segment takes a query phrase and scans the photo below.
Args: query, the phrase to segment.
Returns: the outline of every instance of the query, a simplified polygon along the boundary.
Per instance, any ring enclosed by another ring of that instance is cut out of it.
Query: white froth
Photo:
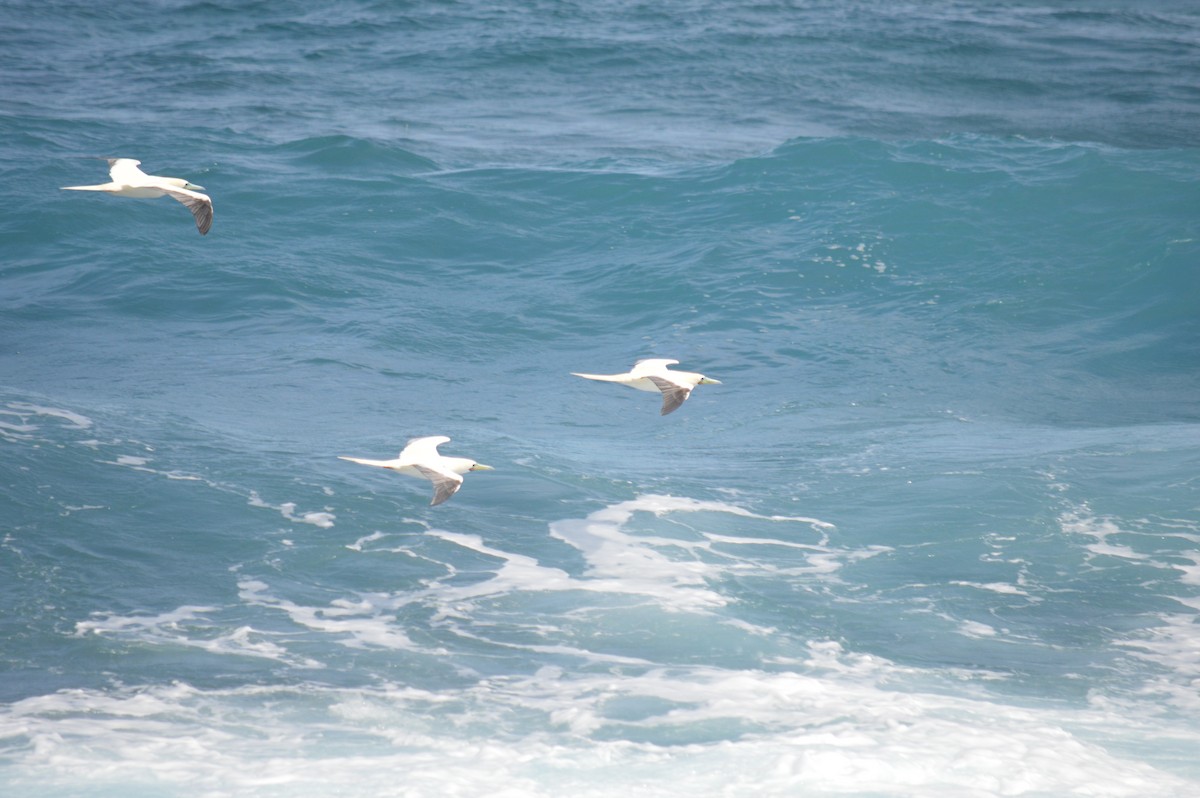
[[[997,630],[993,627],[989,625],[974,621],[965,621],[959,627],[959,633],[965,636],[975,638],[992,637],[997,635]]]
[[[127,455],[122,455],[117,457],[115,463],[119,465],[140,466],[144,466],[149,462],[149,458]]]
[[[1171,567],[1182,573],[1181,581],[1186,584],[1193,585],[1200,585],[1200,551],[1196,552],[1180,553],[1180,557],[1187,560],[1191,563],[1188,566],[1177,562],[1171,563]]]
[[[215,612],[218,608],[207,606],[183,606],[171,611],[155,615],[120,616],[114,614],[98,613],[93,615],[93,620],[76,622],[75,631],[77,635],[114,633],[137,630],[178,629],[180,625],[194,622],[201,616],[207,613]]]
[[[502,551],[484,544],[481,537],[474,535],[448,532],[434,529],[429,534],[476,552],[499,559],[502,563],[499,569],[491,578],[472,585],[456,587],[447,585],[440,585],[433,589],[439,600],[449,603],[457,603],[487,596],[495,596],[517,591],[552,591],[573,589],[573,582],[567,573],[559,569],[541,566],[534,558]]]
[[[325,529],[333,527],[336,516],[327,508],[321,511],[310,511],[297,515],[296,510],[297,506],[296,502],[285,502],[279,505],[273,505],[265,501],[255,492],[251,492],[248,502],[251,506],[276,510],[287,520],[292,522],[309,524]]]
[[[219,612],[218,608],[207,606],[183,606],[166,613],[125,616],[106,613],[95,613],[91,620],[76,622],[75,634],[79,636],[96,635],[119,638],[157,646],[181,646],[205,651],[213,654],[251,657],[273,660],[304,668],[321,667],[321,663],[311,659],[292,655],[286,647],[271,640],[272,633],[261,632],[247,625],[231,629],[207,616]]]
[[[61,419],[80,429],[89,429],[93,424],[92,420],[86,416],[63,409],[46,407],[22,402],[10,402],[7,406],[20,415],[35,415]]]
[[[382,531],[377,531],[369,535],[357,539],[354,543],[345,545],[347,549],[360,552],[363,551],[364,544],[372,542],[387,537]]]
[[[1017,586],[1007,583],[1000,582],[982,583],[955,580],[949,584],[974,588],[981,590],[990,591],[1002,594],[1029,597],[1028,592]]]
[[[1140,691],[1142,696],[1154,696],[1163,707],[1171,707],[1195,716],[1200,714],[1200,695],[1196,688],[1200,683],[1200,628],[1195,621],[1200,607],[1200,596],[1194,595],[1194,586],[1200,583],[1200,551],[1140,551],[1125,543],[1111,543],[1110,538],[1122,534],[1132,541],[1160,547],[1163,539],[1183,540],[1190,544],[1198,542],[1193,521],[1164,521],[1149,534],[1123,529],[1116,519],[1095,516],[1086,504],[1062,514],[1059,521],[1064,532],[1094,538],[1096,542],[1084,545],[1092,559],[1099,557],[1117,558],[1128,568],[1155,569],[1154,581],[1163,579],[1162,574],[1178,573],[1178,583],[1188,591],[1188,595],[1169,594],[1171,599],[1186,608],[1185,612],[1159,614],[1152,626],[1113,642],[1139,658],[1153,662],[1163,669],[1161,673],[1150,677]],[[1093,695],[1094,702],[1118,701]]]
[[[83,782],[98,793],[175,793],[252,798],[306,798],[336,794],[387,796],[449,795],[545,797],[807,795],[998,798],[1021,795],[1188,798],[1200,787],[1200,777],[1172,773],[1126,757],[1096,741],[1138,743],[1151,728],[1120,708],[1030,708],[918,689],[909,681],[914,672],[875,657],[864,663],[830,642],[814,647],[812,661],[791,672],[700,667],[583,674],[546,666],[527,676],[487,678],[461,688],[433,691],[400,684],[353,690],[310,685],[201,690],[181,684],[103,692],[75,690],[30,698],[0,708],[0,740],[20,740],[19,756],[6,767],[9,784],[68,790]],[[1193,731],[1175,743],[1200,744]],[[648,735],[677,742],[637,742]]]
[[[835,528],[817,519],[766,517],[723,503],[651,495],[550,524],[549,533],[567,565],[548,565],[501,536],[434,529],[400,539],[410,550],[372,547],[385,533],[364,534],[337,552],[356,564],[398,553],[446,566],[446,573],[377,594],[352,594],[309,607],[258,576],[239,579],[241,605],[233,609],[189,604],[157,615],[98,614],[76,624],[75,632],[155,645],[178,645],[314,668],[325,667],[289,650],[318,640],[331,657],[360,661],[368,648],[393,661],[400,650],[457,676],[439,681],[424,668],[372,672],[370,687],[341,688],[334,673],[304,674],[287,685],[204,690],[182,684],[58,692],[0,705],[0,747],[7,759],[0,785],[68,793],[84,783],[97,794],[184,794],[201,798],[323,798],[328,795],[513,797],[880,796],[900,798],[1058,796],[1189,798],[1200,791],[1200,769],[1186,763],[1171,770],[1138,760],[1149,738],[1184,752],[1200,750],[1200,730],[1145,708],[1146,701],[1199,714],[1196,623],[1200,598],[1178,597],[1179,610],[1125,646],[1171,670],[1125,702],[1096,692],[1087,705],[1028,706],[987,692],[1002,676],[981,671],[898,663],[826,640],[761,650],[795,656],[693,657],[685,635],[717,634],[749,645],[789,634],[734,617],[727,579],[766,576],[829,586],[847,563],[891,550],[882,547],[838,548]],[[598,618],[617,627],[666,616],[684,635],[662,648],[608,649]],[[434,630],[468,642],[454,653],[413,643],[400,608],[423,604]],[[1156,552],[1118,565],[1177,575],[1184,585],[1200,570],[1200,555],[1174,553],[1170,565]],[[995,594],[976,598],[1024,606],[1032,603],[1023,588],[1004,582],[957,582],[958,586]],[[970,638],[989,639],[1008,631],[959,617],[953,628]],[[1080,521],[1097,544],[1120,531]],[[467,651],[477,651],[497,666],[472,673]],[[295,504],[269,505],[254,495],[250,504],[295,516]],[[453,567],[464,559],[477,563],[477,582]],[[535,601],[550,609],[536,618],[528,609]],[[520,626],[510,640],[497,628]],[[295,629],[263,633],[291,621]]]
[[[583,519],[566,519],[550,523],[550,535],[581,551],[589,566],[580,581],[586,589],[636,593],[657,597],[663,605],[679,610],[696,611],[727,605],[728,598],[708,585],[734,567],[741,573],[756,567],[753,560],[732,558],[729,554],[715,552],[714,544],[759,547],[781,547],[805,552],[805,565],[794,568],[794,572],[829,572],[841,566],[833,561],[845,554],[821,546],[832,525],[811,517],[761,516],[727,503],[661,495],[647,495],[599,509]],[[638,512],[646,512],[658,518],[695,513],[727,514],[786,526],[795,524],[805,528],[802,534],[817,532],[817,542],[807,544],[786,539],[735,536],[696,530],[688,537],[666,537],[630,528]],[[780,571],[775,563],[768,565],[774,574]]]
[[[479,536],[430,529],[429,534],[499,560],[501,565],[491,578],[467,586],[439,584],[430,589],[430,595],[444,606],[517,592],[584,591],[650,597],[665,609],[698,612],[725,605],[726,598],[706,586],[705,579],[713,569],[693,558],[677,559],[663,554],[658,548],[679,549],[688,554],[695,544],[667,538],[635,538],[622,531],[621,526],[633,513],[606,507],[586,519],[555,522],[550,525],[551,535],[582,550],[590,566],[582,576],[574,577],[561,569],[543,566],[535,558],[502,550],[485,544]]]
[[[401,650],[414,650],[418,648],[404,632],[394,624],[394,618],[386,614],[388,607],[384,602],[365,597],[357,601],[337,600],[325,607],[305,606],[270,594],[268,585],[258,580],[247,579],[239,582],[240,597],[247,605],[270,608],[284,613],[297,625],[331,636],[332,640],[351,648],[375,648]]]
[[[268,586],[258,579],[241,582],[242,597],[248,604],[279,609],[301,626],[331,634],[343,645],[415,649],[407,635],[396,626],[395,615],[400,608],[418,604],[428,608],[430,622],[453,630],[459,638],[476,639],[493,646],[520,648],[526,655],[571,657],[590,663],[645,664],[642,658],[607,649],[605,641],[597,638],[593,646],[579,646],[566,631],[549,624],[540,629],[525,623],[519,643],[495,632],[493,624],[511,625],[505,610],[511,600],[538,601],[538,594],[556,593],[562,596],[559,618],[567,622],[575,612],[591,616],[601,607],[621,607],[645,623],[659,613],[708,617],[731,601],[720,581],[731,576],[826,578],[848,560],[877,555],[878,549],[840,551],[816,542],[800,542],[792,539],[824,540],[832,526],[813,517],[762,517],[729,504],[650,495],[601,509],[584,518],[552,522],[549,533],[583,554],[585,566],[576,573],[542,563],[536,558],[484,540],[482,536],[427,527],[425,534],[393,549],[368,548],[367,544],[386,537],[380,530],[358,538],[346,548],[372,556],[397,553],[443,566],[445,575],[425,580],[422,587],[392,594],[359,595],[323,606],[306,606],[272,595]],[[479,579],[467,582],[454,566],[455,556],[433,561],[427,542],[431,537],[494,560]],[[709,533],[702,526],[722,515],[750,518],[780,532],[780,538]],[[722,624],[760,638],[770,634],[762,626]],[[600,627],[615,626],[606,635],[621,635],[619,613]],[[617,604],[592,598],[595,594],[617,599]],[[672,536],[656,533],[653,527],[666,528]],[[267,507],[256,495],[250,501]]]
[[[36,425],[23,424],[23,423],[16,424],[0,421],[0,434],[13,440],[28,440],[32,437],[32,433],[36,432],[38,428]]]
[[[63,508],[66,514],[78,512],[103,509],[107,509],[106,505],[64,505]]]

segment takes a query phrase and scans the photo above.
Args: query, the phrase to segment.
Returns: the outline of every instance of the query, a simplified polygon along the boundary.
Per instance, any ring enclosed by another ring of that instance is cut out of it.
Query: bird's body
[[[128,198],[156,198],[166,195],[184,204],[194,216],[198,230],[202,235],[207,234],[212,225],[213,213],[211,199],[199,191],[204,189],[181,178],[167,177],[145,174],[139,167],[140,161],[126,158],[108,159],[111,182],[97,185],[63,187],[64,190],[97,191]]]
[[[467,458],[442,456],[437,450],[438,445],[451,441],[443,435],[411,439],[395,460],[378,460],[341,456],[340,459],[365,465],[389,469],[407,475],[432,481],[434,488],[434,495],[431,505],[437,505],[447,500],[456,493],[463,483],[463,474],[472,471],[493,469]]]
[[[668,370],[668,366],[680,362],[672,359],[647,359],[638,361],[628,373],[605,375],[578,373],[571,373],[576,376],[592,380],[618,383],[638,390],[650,392],[659,392],[663,395],[662,416],[674,411],[686,401],[694,387],[701,384],[721,384],[718,380],[708,378],[699,373]]]

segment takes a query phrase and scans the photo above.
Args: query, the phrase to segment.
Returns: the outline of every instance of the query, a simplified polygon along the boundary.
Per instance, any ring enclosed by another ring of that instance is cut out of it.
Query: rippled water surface
[[[0,793],[34,797],[87,796],[1193,796],[1200,787],[1200,506],[1199,150],[1200,16],[1188,3],[481,3],[7,3],[0,20]],[[206,186],[216,223],[203,238],[179,204],[58,190],[103,181],[110,155]],[[422,435],[449,435],[441,451],[491,465],[434,508],[429,483],[337,460],[339,454],[385,460]],[[650,356],[717,378],[664,418],[656,396],[570,376],[618,372]]]

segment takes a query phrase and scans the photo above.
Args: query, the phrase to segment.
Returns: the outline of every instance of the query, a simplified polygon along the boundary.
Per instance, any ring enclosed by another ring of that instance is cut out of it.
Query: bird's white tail
[[[98,185],[76,186],[61,187],[62,190],[73,190],[96,191],[106,191],[109,184],[102,184]]]
[[[622,382],[626,379],[628,375],[602,375],[582,373],[573,373],[571,375],[592,380],[614,382]]]
[[[347,456],[339,456],[339,459],[370,466],[382,467],[386,468],[393,464],[389,461],[384,461],[351,457]]]

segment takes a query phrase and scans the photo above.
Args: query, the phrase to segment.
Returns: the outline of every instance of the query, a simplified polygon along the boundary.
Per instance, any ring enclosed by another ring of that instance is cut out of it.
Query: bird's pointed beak
[[[476,463],[469,469],[470,471],[491,470],[496,470],[492,467],[487,465]]]
[[[699,384],[722,384],[721,381],[714,379],[705,377],[700,380]]]
[[[186,182],[184,188],[189,190],[193,190],[200,191],[207,190],[203,186]]]

